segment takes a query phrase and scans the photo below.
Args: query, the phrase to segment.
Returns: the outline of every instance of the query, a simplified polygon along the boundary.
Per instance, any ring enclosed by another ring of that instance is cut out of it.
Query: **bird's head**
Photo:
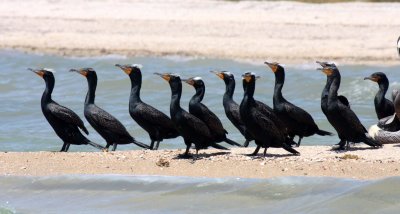
[[[37,69],[29,68],[27,69],[35,73],[39,76],[46,80],[50,79],[54,79],[54,74],[53,74],[55,71],[51,69],[47,68],[41,68]]]
[[[365,77],[364,80],[371,80],[371,81],[379,83],[383,81],[387,80],[387,78],[385,74],[381,72],[376,72],[372,74],[368,77]]]
[[[271,69],[273,73],[276,73],[284,70],[284,68],[277,62],[266,62],[268,61],[264,62],[264,64],[265,64]]]
[[[97,77],[96,74],[95,70],[92,68],[82,68],[80,69],[70,69],[70,72],[75,72],[80,74],[86,77],[86,78]]]
[[[136,71],[136,73],[140,73],[143,66],[139,64],[124,64],[126,65],[115,64],[116,67],[118,67],[122,70],[128,75],[134,74]]]
[[[182,79],[182,81],[188,84],[193,86],[195,88],[203,87],[204,85],[204,83],[201,77],[193,77],[186,79]]]

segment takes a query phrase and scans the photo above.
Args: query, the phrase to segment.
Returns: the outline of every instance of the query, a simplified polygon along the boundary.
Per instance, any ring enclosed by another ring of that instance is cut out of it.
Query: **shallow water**
[[[62,144],[49,125],[42,114],[40,107],[40,99],[45,86],[43,80],[26,69],[30,67],[47,67],[56,69],[56,85],[53,94],[53,100],[72,109],[81,116],[90,132],[89,139],[104,145],[104,141],[90,126],[83,117],[83,104],[87,89],[86,80],[78,74],[68,72],[69,68],[92,67],[97,71],[99,80],[97,90],[96,103],[119,119],[136,139],[149,144],[148,135],[130,117],[128,111],[128,104],[130,89],[130,81],[126,74],[113,65],[117,63],[139,63],[143,65],[143,84],[141,96],[143,101],[154,106],[169,115],[170,90],[167,83],[152,72],[173,72],[180,73],[183,77],[202,76],[206,85],[206,94],[203,102],[219,116],[229,133],[229,138],[239,142],[243,142],[243,138],[226,117],[223,110],[222,97],[225,89],[224,82],[208,71],[215,69],[221,69],[230,71],[235,74],[238,84],[235,95],[235,101],[240,102],[243,94],[239,78],[244,71],[252,71],[263,77],[257,82],[256,97],[271,106],[274,83],[274,74],[264,66],[262,62],[252,63],[229,60],[188,58],[174,56],[170,57],[130,57],[114,56],[92,57],[67,57],[27,54],[10,51],[0,51],[0,151],[55,151],[60,149]],[[378,89],[377,85],[369,81],[364,81],[363,77],[377,71],[385,72],[389,77],[391,84],[390,90],[395,87],[399,87],[400,78],[395,74],[400,70],[400,66],[377,67],[369,66],[350,66],[339,66],[342,74],[342,81],[340,93],[348,97],[352,107],[366,127],[376,123],[376,117],[373,104],[374,95]],[[327,77],[314,69],[318,67],[314,62],[309,64],[291,65],[286,66],[286,81],[283,92],[286,99],[310,112],[321,129],[335,132],[329,124],[320,109],[320,96]],[[329,137],[314,136],[303,139],[303,145],[330,145],[338,142],[337,136]],[[183,148],[183,142],[181,138],[166,140],[161,143],[160,148]],[[186,109],[190,98],[194,93],[194,89],[184,84],[181,105]],[[71,151],[95,151],[90,146],[71,146]],[[133,145],[119,146],[118,150],[136,149]]]
[[[400,208],[400,177],[395,177],[374,181],[366,181],[332,178],[317,178],[286,177],[273,179],[203,178],[146,176],[125,176],[115,175],[42,177],[0,177],[0,213],[134,213],[252,213],[380,213],[397,213]]]

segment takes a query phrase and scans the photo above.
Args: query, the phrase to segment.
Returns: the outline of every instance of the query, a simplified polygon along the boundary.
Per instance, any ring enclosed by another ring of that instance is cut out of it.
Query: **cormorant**
[[[76,72],[82,75],[87,78],[88,86],[88,90],[85,101],[84,108],[84,113],[85,117],[91,125],[105,140],[107,144],[106,146],[107,150],[113,144],[112,152],[116,150],[118,144],[128,144],[133,143],[140,147],[144,148],[149,149],[150,147],[146,145],[135,140],[128,132],[121,122],[107,112],[100,108],[95,104],[95,93],[97,85],[97,75],[94,69],[90,68],[83,68],[78,70],[74,69],[69,70],[72,72]]]
[[[242,147],[243,146],[226,137],[227,132],[224,128],[219,118],[206,106],[202,102],[205,92],[205,85],[203,81],[200,77],[193,77],[195,78],[190,78],[186,80],[181,80],[194,87],[196,92],[190,100],[189,105],[189,113],[195,116],[200,119],[206,124],[210,131],[212,136],[213,136],[214,142],[218,143],[223,141],[231,145]]]
[[[300,143],[303,137],[307,137],[316,134],[323,136],[328,135],[332,135],[332,133],[319,129],[315,123],[311,115],[304,110],[287,101],[282,94],[282,89],[284,84],[285,78],[285,73],[284,69],[280,64],[275,62],[273,63],[265,62],[265,64],[269,66],[275,75],[275,85],[273,99],[273,106],[274,111],[277,115],[282,121],[287,129],[288,134],[293,141],[295,135],[299,136],[299,140],[296,146],[300,146]]]
[[[181,108],[180,103],[181,96],[182,92],[182,84],[180,76],[176,74],[166,73],[153,73],[159,76],[166,80],[169,84],[171,89],[171,93],[170,114],[171,118],[184,140],[186,146],[186,150],[184,154],[180,155],[180,157],[185,158],[191,157],[189,150],[192,144],[195,144],[196,154],[197,157],[199,149],[205,149],[211,146],[215,148],[227,150],[226,148],[219,145],[215,143],[212,136],[210,131],[205,123],[198,118]]]
[[[34,69],[28,68],[33,72],[43,78],[46,84],[46,88],[42,95],[41,102],[41,108],[43,113],[45,117],[56,133],[61,139],[63,141],[63,145],[60,152],[67,152],[71,144],[78,145],[86,145],[88,144],[98,149],[105,149],[102,146],[92,142],[84,136],[82,134],[79,130],[80,129],[89,135],[89,133],[85,126],[83,122],[78,115],[71,110],[65,107],[60,105],[56,102],[52,100],[52,93],[55,83],[55,79],[52,71],[48,69]]]
[[[360,121],[356,115],[350,108],[339,101],[338,100],[337,92],[340,86],[341,76],[336,66],[326,66],[323,68],[318,68],[318,70],[322,70],[326,74],[328,79],[327,84],[330,82],[327,104],[326,115],[329,122],[334,127],[337,132],[340,139],[339,146],[337,149],[344,150],[347,142],[347,149],[349,146],[349,142],[358,143],[363,142],[372,147],[380,147],[383,145],[368,137],[367,136],[367,131]]]
[[[254,140],[252,136],[248,133],[246,133],[246,128],[241,118],[240,117],[239,104],[238,104],[233,100],[233,96],[235,88],[235,81],[234,76],[232,73],[225,71],[220,72],[216,71],[210,71],[215,74],[225,82],[226,88],[223,98],[223,104],[226,116],[245,138],[246,140],[243,146],[244,147],[248,147],[250,141]]]
[[[243,84],[245,90],[243,99],[240,105],[240,115],[246,127],[246,129],[254,138],[257,145],[256,149],[252,155],[256,155],[261,147],[266,149],[264,151],[264,157],[266,154],[266,152],[269,147],[283,148],[288,151],[299,156],[299,152],[290,147],[291,141],[288,136],[284,133],[282,129],[278,127],[276,121],[262,113],[257,107],[257,104],[253,96],[254,95],[256,78],[255,74],[247,72],[248,73],[243,74]]]
[[[399,57],[400,55],[400,36],[397,41],[397,50]]]
[[[150,148],[156,150],[158,149],[160,142],[164,139],[168,139],[175,138],[179,136],[179,134],[174,124],[170,118],[166,115],[160,111],[149,105],[143,102],[140,97],[140,91],[142,83],[141,65],[122,65],[116,64],[116,66],[122,69],[125,73],[129,75],[131,82],[131,92],[129,102],[129,112],[131,116],[143,129],[147,131],[151,140]],[[154,145],[155,141],[157,143]]]
[[[364,80],[370,80],[374,82],[377,82],[379,86],[379,90],[376,95],[374,101],[375,109],[377,116],[379,120],[386,117],[390,116],[394,114],[394,109],[393,102],[385,98],[386,93],[389,87],[389,81],[387,77],[384,73],[380,72],[376,72],[367,77],[365,77]]]

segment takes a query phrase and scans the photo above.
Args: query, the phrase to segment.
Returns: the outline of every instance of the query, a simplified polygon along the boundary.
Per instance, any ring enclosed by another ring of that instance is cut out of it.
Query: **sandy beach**
[[[30,52],[80,56],[115,54],[134,56],[149,55],[153,56],[176,55],[258,61],[267,59],[287,63],[297,63],[312,62],[316,60],[333,60],[341,64],[349,63],[356,64],[396,64],[398,60],[395,49],[399,32],[400,20],[398,16],[400,4],[394,3],[351,3],[313,4],[294,2],[275,2],[241,1],[243,2],[198,0],[180,1],[175,0],[131,1],[120,0],[110,1],[73,1],[17,0],[17,1],[0,1],[0,48],[21,50]]]
[[[176,158],[177,154],[184,152],[180,150],[140,151],[59,153],[60,152],[28,152],[24,153],[16,152],[0,152],[0,175],[40,176],[78,174],[112,174],[145,175],[187,176],[206,177],[232,177],[255,178],[269,178],[281,176],[318,176],[341,177],[360,179],[376,179],[391,176],[400,176],[400,148],[396,145],[386,145],[381,149],[370,149],[366,147],[359,146],[346,152],[331,151],[329,146],[304,146],[297,149],[302,156],[292,156],[282,149],[269,149],[269,155],[265,158],[261,156],[249,157],[244,155],[252,152],[254,148],[235,148],[228,152],[209,149],[200,152],[200,158],[194,162],[190,160]]]

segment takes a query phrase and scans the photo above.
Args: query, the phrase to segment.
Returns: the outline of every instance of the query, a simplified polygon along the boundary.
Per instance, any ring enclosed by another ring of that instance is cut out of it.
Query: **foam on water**
[[[73,176],[43,177],[0,177],[0,207],[10,213],[63,213],[67,212],[72,213],[186,213],[241,213],[245,212],[270,213],[394,213],[400,209],[400,203],[398,199],[400,195],[400,178],[396,177],[373,181],[364,181],[334,178],[318,178],[286,177],[273,179],[201,178],[146,176],[133,176],[111,175],[84,176],[77,175]]]
[[[83,105],[87,89],[86,80],[79,74],[68,72],[71,68],[91,67],[96,70],[99,78],[96,96],[96,103],[119,119],[133,136],[141,142],[149,143],[148,134],[135,123],[128,113],[128,106],[130,90],[130,81],[127,75],[114,65],[138,63],[142,64],[143,82],[141,94],[142,100],[169,115],[170,89],[167,83],[152,73],[157,72],[165,72],[178,73],[183,78],[201,76],[206,86],[206,93],[203,102],[218,115],[229,134],[229,138],[238,142],[244,142],[244,139],[226,117],[222,105],[222,99],[225,88],[223,81],[208,71],[217,69],[231,72],[236,77],[236,88],[234,98],[239,104],[243,95],[241,84],[241,75],[246,71],[254,72],[262,78],[257,81],[255,98],[272,106],[272,97],[274,85],[274,76],[270,69],[261,62],[257,63],[240,62],[229,60],[182,57],[123,57],[115,56],[93,57],[63,57],[22,53],[9,51],[0,51],[0,119],[0,151],[58,151],[61,147],[61,142],[49,125],[42,114],[40,107],[40,99],[45,86],[44,81],[26,69],[30,67],[50,67],[56,70],[55,77],[56,81],[53,96],[54,100],[74,110],[84,121],[90,133],[89,139],[104,145],[104,141],[90,126],[83,117]],[[398,74],[400,66],[377,67],[367,66],[347,66],[339,66],[342,76],[342,81],[339,93],[346,96],[350,101],[352,108],[367,128],[377,121],[373,104],[373,100],[378,88],[376,84],[370,81],[364,81],[363,78],[377,71],[381,71],[386,73],[391,83],[389,92],[395,87],[399,87],[400,80]],[[326,81],[326,76],[321,72],[316,71],[317,64],[311,62],[305,65],[288,65],[283,93],[286,99],[310,112],[321,129],[335,133],[320,109],[320,96]],[[304,145],[332,145],[339,141],[337,136],[327,137],[314,136],[303,139]],[[186,109],[189,101],[194,92],[194,88],[184,83],[181,106]],[[159,148],[183,148],[184,143],[181,138],[163,141]],[[90,146],[71,146],[71,151],[94,151]],[[136,149],[133,145],[119,146],[119,150]]]

